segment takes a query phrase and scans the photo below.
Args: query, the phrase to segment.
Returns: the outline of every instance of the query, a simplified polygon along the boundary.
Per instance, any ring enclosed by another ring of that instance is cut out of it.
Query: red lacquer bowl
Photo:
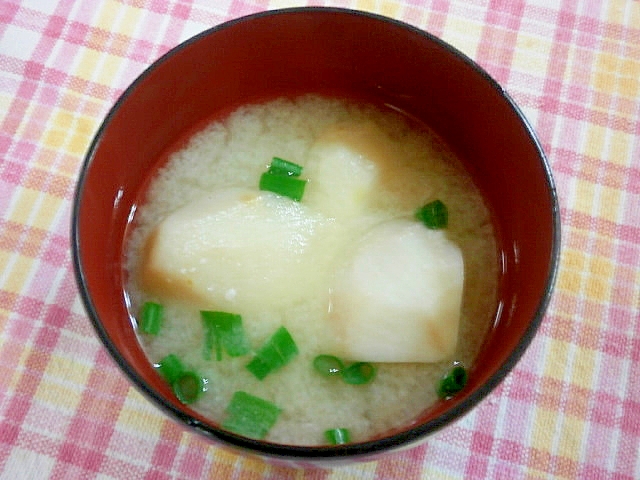
[[[338,460],[371,459],[377,454],[413,445],[470,410],[492,391],[514,366],[535,335],[549,300],[559,258],[560,229],[558,202],[548,162],[530,125],[507,93],[476,64],[448,44],[412,26],[371,14],[331,8],[300,8],[261,13],[222,24],[183,43],[154,63],[128,88],[104,120],[88,152],[78,183],[73,214],[72,237],[75,269],[84,304],[102,342],[133,384],[170,417],[220,444],[283,461],[325,463]],[[280,96],[296,95],[311,92],[349,96],[389,105],[418,118],[439,133],[462,157],[493,210],[501,258],[500,303],[495,312],[495,323],[471,371],[468,385],[460,395],[426,410],[415,424],[368,442],[332,447],[305,447],[273,444],[244,438],[225,431],[178,402],[150,364],[139,345],[127,311],[123,289],[123,238],[146,183],[166,151],[208,119],[226,114],[238,106]]]

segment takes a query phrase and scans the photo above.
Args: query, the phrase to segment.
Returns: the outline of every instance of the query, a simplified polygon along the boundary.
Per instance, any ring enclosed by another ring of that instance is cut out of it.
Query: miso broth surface
[[[470,367],[494,315],[498,279],[495,240],[489,213],[478,190],[455,157],[433,134],[410,125],[399,114],[341,100],[307,96],[293,100],[279,100],[239,109],[222,122],[215,122],[194,136],[184,148],[173,155],[151,183],[145,204],[139,208],[127,248],[128,292],[134,317],[145,300],[155,300],[165,305],[165,322],[159,337],[140,335],[140,341],[153,364],[172,352],[208,379],[208,391],[191,407],[217,422],[223,422],[225,409],[235,391],[242,390],[275,403],[283,411],[267,439],[278,443],[309,445],[325,443],[323,431],[338,427],[349,428],[353,441],[363,441],[410,422],[437,399],[434,385],[455,360]],[[143,246],[150,232],[166,215],[216,189],[231,186],[257,188],[260,175],[275,155],[302,164],[310,176],[314,166],[304,164],[308,150],[318,136],[338,123],[372,121],[398,143],[398,160],[384,169],[383,181],[369,212],[335,227],[322,249],[327,260],[325,268],[309,267],[309,294],[307,300],[273,308],[266,304],[261,311],[243,315],[244,328],[255,350],[281,325],[286,326],[297,343],[300,354],[289,364],[259,382],[245,367],[251,357],[230,358],[225,354],[222,361],[204,361],[202,355],[203,332],[198,307],[151,296],[143,290],[137,280]],[[449,209],[448,235],[462,250],[465,266],[464,293],[458,345],[455,357],[436,364],[377,364],[377,376],[371,384],[355,386],[317,374],[311,366],[314,356],[324,353],[317,343],[327,333],[324,328],[328,305],[328,284],[337,245],[356,238],[373,225],[388,219],[409,216],[427,200],[440,198]]]

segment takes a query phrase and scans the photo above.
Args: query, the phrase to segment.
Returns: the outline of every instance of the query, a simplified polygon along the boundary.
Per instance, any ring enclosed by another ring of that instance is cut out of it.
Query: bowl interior
[[[555,271],[559,236],[556,198],[549,170],[537,141],[515,105],[496,83],[458,52],[433,37],[405,25],[371,15],[340,10],[304,8],[256,15],[217,27],[180,46],[151,67],[128,89],[104,122],[91,147],[78,186],[74,216],[74,257],[85,304],[102,340],[135,384],[168,412],[227,442],[277,455],[309,455],[309,449],[268,446],[211,430],[213,426],[174,400],[146,358],[137,341],[129,319],[123,293],[123,239],[144,187],[162,157],[182,138],[203,122],[227,113],[241,104],[311,92],[352,97],[392,106],[420,119],[444,138],[463,159],[492,207],[499,243],[502,275],[499,306],[494,325],[475,364],[466,393],[428,409],[412,431],[398,432],[393,439],[342,449],[340,454],[367,453],[416,438],[439,427],[463,413],[491,390],[514,364],[533,336],[547,301]]]

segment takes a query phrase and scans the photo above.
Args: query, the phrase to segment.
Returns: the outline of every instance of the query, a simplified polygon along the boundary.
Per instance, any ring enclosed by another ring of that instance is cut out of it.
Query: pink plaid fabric
[[[0,477],[9,479],[70,478],[158,479],[173,478],[278,479],[557,478],[640,479],[640,2],[636,0],[342,0],[313,2],[277,0],[115,0],[100,2],[62,0],[5,0],[0,3],[0,359]],[[310,4],[337,6],[372,11],[405,21],[443,38],[480,63],[511,93],[533,124],[551,161],[559,191],[563,226],[563,252],[556,293],[538,336],[513,372],[478,408],[419,447],[372,462],[323,471],[277,467],[215,447],[170,422],[130,386],[96,338],[78,299],[69,253],[69,221],[73,190],[83,155],[102,118],[126,86],[154,60],[186,38],[229,19],[261,10]]]

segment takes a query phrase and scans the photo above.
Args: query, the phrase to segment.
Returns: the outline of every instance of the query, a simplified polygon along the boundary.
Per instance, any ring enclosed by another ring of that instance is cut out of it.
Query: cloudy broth
[[[350,430],[352,441],[364,441],[409,423],[437,400],[435,385],[455,360],[471,367],[495,313],[498,277],[495,236],[488,207],[459,160],[434,133],[415,125],[396,112],[366,104],[316,96],[305,96],[294,99],[281,99],[243,107],[196,133],[181,149],[173,153],[151,181],[144,202],[138,209],[126,248],[127,292],[130,300],[132,316],[136,317],[143,302],[150,300],[164,304],[166,319],[158,336],[139,334],[139,340],[152,364],[169,354],[174,354],[207,379],[207,391],[190,407],[219,424],[235,391],[242,390],[274,403],[283,411],[265,439],[278,443],[301,445],[325,444],[324,431],[341,426]],[[370,124],[390,138],[392,161],[381,161],[379,183],[365,210],[354,216],[329,215],[317,224],[322,240],[315,243],[313,258],[296,270],[301,280],[294,283],[295,294],[281,298],[267,298],[263,304],[248,302],[239,312],[250,344],[256,350],[279,326],[285,326],[295,340],[299,353],[288,365],[259,381],[245,367],[252,355],[205,360],[202,354],[203,331],[199,309],[232,310],[234,305],[232,297],[223,306],[177,298],[163,298],[146,290],[140,279],[145,246],[152,231],[162,219],[199,198],[228,187],[256,189],[261,174],[275,155],[303,165],[311,186],[316,168],[308,154],[316,141],[328,133],[339,136],[349,125]],[[464,286],[457,345],[453,355],[437,363],[376,363],[376,378],[367,385],[350,385],[316,373],[311,366],[316,355],[327,353],[323,350],[324,340],[333,333],[327,326],[332,275],[343,248],[376,225],[397,218],[408,218],[429,198],[440,198],[450,211],[446,236],[460,248],[464,262]]]

